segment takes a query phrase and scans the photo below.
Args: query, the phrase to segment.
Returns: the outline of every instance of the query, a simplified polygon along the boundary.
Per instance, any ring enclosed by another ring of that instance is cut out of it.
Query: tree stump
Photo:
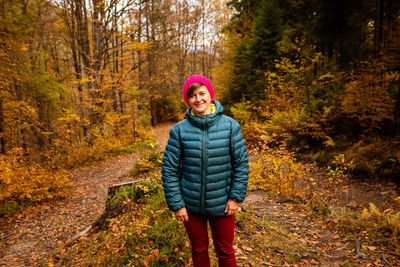
[[[68,245],[70,245],[76,240],[86,234],[92,229],[98,226],[99,225],[109,217],[114,211],[110,204],[109,206],[108,204],[109,200],[110,200],[115,197],[116,194],[121,188],[130,186],[134,185],[139,182],[146,180],[144,179],[140,179],[142,180],[138,180],[126,182],[110,186],[108,189],[107,198],[105,208],[105,210],[101,216],[94,222],[89,226],[82,231],[75,235],[72,239],[67,242]]]
[[[140,179],[142,180],[138,180],[126,182],[110,186],[108,189],[107,200],[114,197],[117,191],[119,191],[121,187],[131,186],[137,183],[146,180],[144,179]],[[107,205],[106,206],[107,208]]]

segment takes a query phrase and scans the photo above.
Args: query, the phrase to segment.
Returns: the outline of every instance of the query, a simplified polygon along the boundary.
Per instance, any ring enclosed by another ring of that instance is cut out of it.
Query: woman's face
[[[205,86],[201,86],[193,91],[191,95],[188,98],[189,105],[197,116],[201,116],[206,115],[211,113],[211,109],[210,107],[211,101],[211,97],[208,90]]]

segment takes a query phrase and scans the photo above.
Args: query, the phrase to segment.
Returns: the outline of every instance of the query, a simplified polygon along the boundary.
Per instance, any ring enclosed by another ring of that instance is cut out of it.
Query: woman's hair
[[[200,87],[205,85],[199,82],[194,82],[196,83],[192,83],[189,87],[187,91],[187,98],[191,98],[190,97],[193,92],[194,91]]]

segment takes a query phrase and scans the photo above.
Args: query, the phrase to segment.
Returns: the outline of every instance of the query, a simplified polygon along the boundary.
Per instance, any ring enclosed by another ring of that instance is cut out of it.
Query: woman
[[[248,163],[247,152],[239,124],[233,119],[222,114],[223,108],[219,102],[214,99],[214,91],[211,83],[205,76],[193,75],[186,80],[183,87],[183,98],[189,107],[186,113],[186,118],[172,127],[169,140],[165,150],[162,167],[162,177],[165,195],[168,206],[174,213],[176,219],[184,223],[191,244],[192,256],[194,266],[210,266],[208,250],[207,220],[210,225],[216,252],[220,266],[236,266],[235,253],[233,247],[235,220],[235,213],[238,209],[239,203],[243,201],[246,193],[248,177]]]

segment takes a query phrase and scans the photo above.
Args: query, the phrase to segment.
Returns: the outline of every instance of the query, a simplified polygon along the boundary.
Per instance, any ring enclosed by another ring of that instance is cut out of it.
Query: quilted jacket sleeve
[[[235,120],[232,126],[231,141],[231,153],[232,175],[231,190],[229,196],[230,199],[236,200],[240,202],[244,201],[247,189],[249,169],[248,159],[247,152],[240,126]]]
[[[172,211],[176,211],[185,206],[185,204],[181,194],[179,176],[180,164],[182,155],[180,138],[179,134],[178,125],[176,125],[170,130],[170,135],[164,154],[162,166],[162,178],[165,196],[168,206]]]

